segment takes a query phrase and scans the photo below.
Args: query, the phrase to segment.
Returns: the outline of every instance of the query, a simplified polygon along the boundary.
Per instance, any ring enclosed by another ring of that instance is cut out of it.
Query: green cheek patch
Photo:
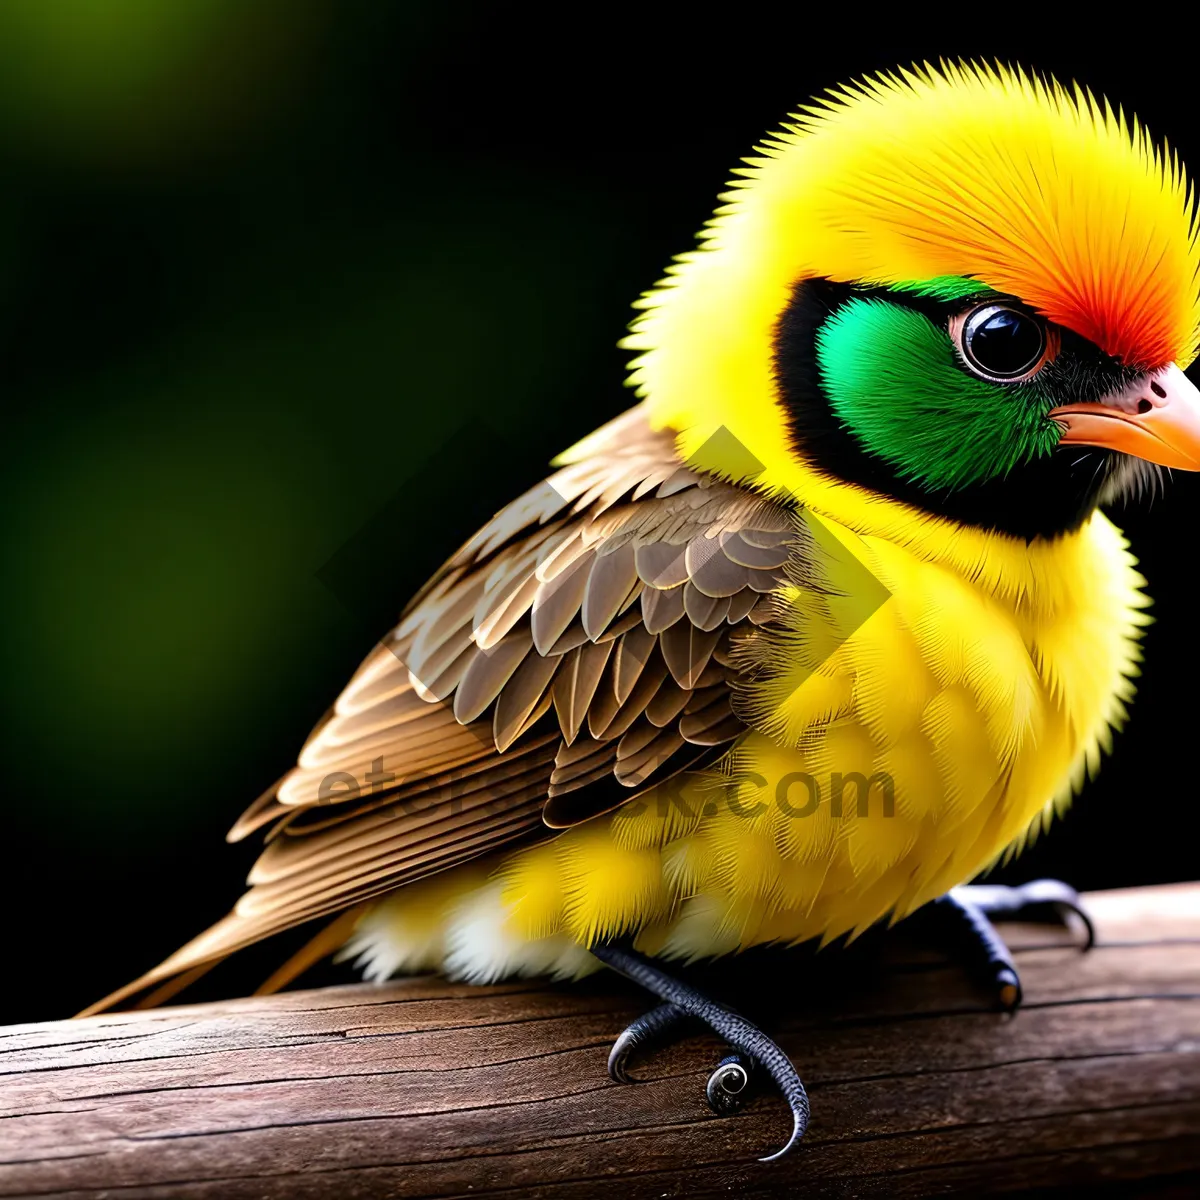
[[[820,377],[835,415],[866,450],[889,463],[900,476],[928,487],[954,489],[1005,475],[1015,467],[1051,452],[1058,442],[1058,430],[1045,418],[1054,402],[1033,384],[995,384],[973,377],[960,366],[948,334],[918,312],[878,299],[853,299],[840,308],[817,330],[816,345]]]

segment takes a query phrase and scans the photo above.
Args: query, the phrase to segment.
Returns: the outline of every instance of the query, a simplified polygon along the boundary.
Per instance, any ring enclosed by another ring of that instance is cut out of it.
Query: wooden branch
[[[760,1195],[795,1189],[807,1197],[963,1194],[1136,1180],[1146,1196],[1174,1178],[1200,1179],[1200,885],[1091,895],[1101,945],[1082,956],[1062,930],[1028,926],[1008,930],[1025,986],[1026,1007],[1013,1019],[990,1012],[956,967],[888,936],[870,951],[749,955],[709,967],[703,981],[777,1034],[810,1088],[814,1116],[807,1140],[791,1158],[767,1166],[754,1161],[784,1141],[789,1118],[777,1096],[763,1094],[736,1118],[715,1118],[703,1103],[704,1080],[722,1051],[712,1037],[697,1037],[640,1063],[641,1084],[618,1087],[604,1075],[608,1045],[623,1025],[646,1006],[646,998],[614,978],[561,987],[525,983],[479,990],[425,978],[378,987],[363,985],[0,1030],[0,1195],[88,1197],[357,1198],[508,1194],[560,1198]]]

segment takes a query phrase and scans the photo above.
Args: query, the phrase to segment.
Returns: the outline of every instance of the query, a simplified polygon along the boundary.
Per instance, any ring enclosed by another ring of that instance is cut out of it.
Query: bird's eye
[[[1028,379],[1039,370],[1052,355],[1053,339],[1044,322],[1034,314],[1010,304],[989,303],[960,314],[951,320],[951,333],[967,366],[975,373],[987,379],[1000,382],[1018,382]]]

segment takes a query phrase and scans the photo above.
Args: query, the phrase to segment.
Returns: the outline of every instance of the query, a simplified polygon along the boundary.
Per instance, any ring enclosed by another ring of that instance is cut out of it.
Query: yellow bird
[[[845,88],[804,109],[746,160],[698,242],[641,301],[627,340],[639,404],[560,457],[555,474],[503,510],[436,574],[358,671],[301,751],[298,766],[241,817],[230,840],[269,830],[248,889],[229,916],[102,1004],[162,1001],[232,951],[300,923],[336,918],[267,984],[279,987],[320,957],[340,950],[374,979],[430,970],[481,983],[521,974],[576,979],[606,964],[647,986],[663,1003],[619,1038],[609,1068],[620,1079],[630,1050],[693,1015],[746,1056],[709,1083],[714,1102],[738,1089],[755,1064],[777,1082],[795,1115],[789,1149],[803,1133],[809,1105],[792,1064],[759,1029],[672,976],[669,966],[768,943],[828,942],[936,903],[975,938],[975,957],[1006,1005],[1020,999],[1013,963],[987,918],[1034,904],[1074,907],[1074,892],[1050,881],[1022,889],[960,887],[1048,824],[1098,763],[1132,696],[1146,597],[1126,543],[1100,507],[1156,486],[1160,466],[1200,469],[1200,395],[1185,376],[1200,332],[1200,250],[1192,195],[1180,164],[1137,124],[1081,90],[999,67],[954,65],[900,71]]]

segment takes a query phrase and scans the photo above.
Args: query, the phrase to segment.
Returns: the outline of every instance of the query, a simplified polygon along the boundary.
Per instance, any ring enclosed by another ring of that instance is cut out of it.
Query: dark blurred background
[[[506,6],[348,0],[11,0],[0,6],[0,394],[3,398],[3,701],[5,1022],[64,1016],[152,964],[229,908],[255,851],[222,843],[237,812],[290,765],[302,739],[413,589],[484,517],[539,476],[549,457],[630,403],[616,346],[634,298],[693,237],[739,156],[805,96],[866,71],[938,55],[985,54],[1032,63],[1122,100],[1200,167],[1190,41],[1155,43],[1151,70],[1131,71],[1128,45],[1083,46],[1076,36],[982,37],[857,20],[854,30],[811,26],[805,8],[738,6],[716,24],[619,6],[518,12]],[[1194,685],[1198,667],[1193,577],[1200,485],[1181,477],[1151,511],[1121,513],[1157,598],[1141,695],[1114,755],[1064,823],[1006,873],[1011,879],[1056,872],[1089,889],[1195,877],[1195,841],[1182,833],[1193,805]],[[216,987],[235,991],[264,976],[282,952],[255,951]]]

